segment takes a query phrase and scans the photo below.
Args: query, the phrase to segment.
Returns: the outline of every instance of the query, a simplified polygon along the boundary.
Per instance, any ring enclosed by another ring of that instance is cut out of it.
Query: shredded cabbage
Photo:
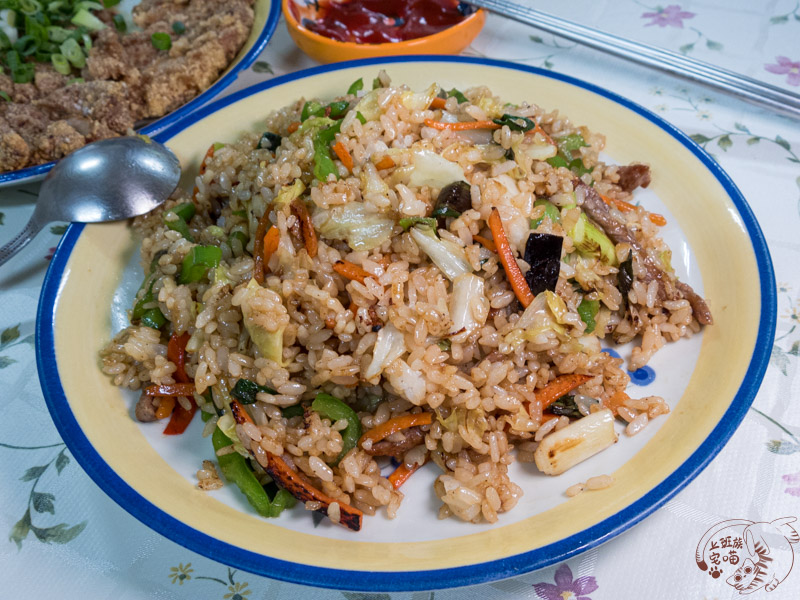
[[[413,227],[410,231],[412,237],[422,251],[426,253],[434,264],[452,281],[461,275],[473,272],[466,256],[464,249],[460,246],[450,241],[437,238],[435,233],[428,228]]]
[[[406,350],[404,338],[403,334],[391,323],[387,323],[378,333],[373,352],[373,359],[364,374],[365,379],[370,380],[377,376],[396,359],[402,356]]]
[[[484,282],[482,278],[471,273],[464,273],[456,278],[453,282],[453,286],[451,298],[450,313],[453,324],[452,333],[457,333],[463,331],[471,333],[474,329],[483,325],[474,318],[470,305],[473,298],[484,297]]]
[[[395,222],[391,217],[383,213],[371,212],[363,202],[350,202],[344,205],[335,207],[329,210],[322,209],[315,211],[312,217],[312,223],[322,236],[326,238],[346,241],[353,250],[360,251],[364,250],[368,251],[382,244],[391,237]]]
[[[466,180],[464,172],[460,165],[446,159],[433,151],[422,149],[415,149],[413,153],[413,167],[408,184],[413,187],[427,186],[440,189],[453,182]]]
[[[289,204],[298,197],[305,191],[306,187],[302,181],[298,178],[291,185],[283,186],[276,196],[274,200],[275,205],[278,207]]]

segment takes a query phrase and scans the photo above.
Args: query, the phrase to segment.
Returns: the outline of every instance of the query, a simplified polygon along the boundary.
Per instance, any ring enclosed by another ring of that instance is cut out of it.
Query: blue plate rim
[[[686,147],[713,175],[735,206],[751,241],[760,276],[761,311],[755,348],[741,385],[721,420],[695,452],[662,482],[638,500],[597,524],[549,545],[502,559],[445,569],[397,572],[345,570],[298,564],[258,554],[220,541],[188,526],[151,504],[125,482],[107,465],[82,432],[68,405],[58,374],[54,343],[55,311],[69,257],[83,230],[84,225],[72,224],[59,244],[46,275],[39,301],[36,330],[37,367],[46,402],[57,429],[77,460],[95,482],[123,508],[150,528],[190,550],[222,563],[270,578],[300,584],[341,590],[382,592],[423,591],[481,584],[526,573],[558,563],[606,542],[639,522],[665,503],[697,476],[723,448],[745,416],[760,386],[769,363],[777,316],[777,293],[772,262],[766,240],[751,209],[731,178],[702,148],[677,128],[645,108],[612,92],[570,76],[534,67],[485,58],[420,55],[364,59],[316,67],[281,76],[243,89],[203,107],[192,115],[196,120],[252,94],[292,81],[331,71],[374,65],[386,65],[403,62],[446,62],[484,65],[524,72],[558,80],[592,92],[623,106],[659,127]],[[186,119],[157,134],[154,138],[163,143],[192,124]]]
[[[266,22],[254,45],[230,71],[197,96],[179,108],[139,130],[138,134],[153,136],[162,131],[173,126],[204,104],[209,102],[235,81],[241,71],[248,68],[262,52],[272,37],[280,18],[280,0],[270,0],[270,8]],[[18,182],[21,186],[30,179],[45,174],[55,165],[55,160],[50,162],[0,174],[0,186]]]

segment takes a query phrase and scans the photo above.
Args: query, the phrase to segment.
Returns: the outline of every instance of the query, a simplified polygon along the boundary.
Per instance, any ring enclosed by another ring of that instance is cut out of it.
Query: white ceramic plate
[[[52,417],[74,455],[99,485],[123,507],[156,531],[198,552],[225,563],[271,577],[318,586],[364,590],[426,590],[486,582],[546,566],[604,542],[638,522],[686,485],[719,451],[735,430],[755,395],[766,367],[775,323],[776,302],[770,257],[760,230],[742,196],[722,170],[691,140],[655,115],[621,97],[572,78],[537,69],[493,61],[461,58],[420,57],[361,61],[304,71],[249,88],[208,106],[158,136],[176,153],[191,176],[211,142],[235,140],[243,130],[260,131],[266,111],[304,97],[330,98],[340,94],[359,76],[370,82],[380,68],[386,69],[394,81],[422,90],[435,80],[445,88],[484,84],[509,102],[532,101],[607,135],[607,154],[619,163],[643,161],[653,166],[653,184],[636,199],[669,219],[663,233],[673,250],[673,262],[680,276],[708,298],[716,323],[691,339],[666,346],[634,380],[646,385],[632,395],[662,394],[672,406],[671,414],[653,421],[641,435],[627,439],[559,477],[545,477],[530,465],[514,465],[511,478],[526,491],[518,506],[491,526],[436,519],[438,504],[431,487],[437,471],[431,464],[404,485],[405,500],[396,520],[368,516],[359,534],[314,519],[303,509],[287,511],[277,520],[259,518],[231,485],[210,494],[195,489],[195,473],[203,458],[214,458],[209,440],[201,438],[199,420],[181,437],[164,437],[161,424],[140,425],[131,417],[135,396],[113,387],[97,367],[97,352],[115,332],[127,325],[125,314],[141,280],[135,243],[126,225],[71,226],[52,260],[40,301],[37,342],[40,376]],[[612,474],[617,482],[611,488],[566,499],[567,487],[598,473]],[[96,310],[86,311],[87,297]]]

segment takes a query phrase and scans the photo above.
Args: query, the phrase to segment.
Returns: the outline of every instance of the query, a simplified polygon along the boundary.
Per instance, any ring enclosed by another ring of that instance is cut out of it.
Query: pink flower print
[[[49,248],[48,253],[45,257],[45,260],[49,261],[52,260],[56,250],[56,247],[53,247]]]
[[[555,585],[547,583],[538,583],[533,586],[538,596],[544,600],[592,600],[584,594],[589,594],[599,588],[594,577],[589,576],[581,577],[573,581],[572,571],[567,564],[563,564],[557,570],[554,577]]]
[[[796,86],[800,86],[800,62],[794,62],[787,57],[783,56],[777,56],[776,58],[777,64],[767,64],[764,66],[765,70],[771,73],[782,75],[787,74],[787,79],[786,80],[789,85]]]
[[[783,481],[789,484],[794,484],[794,487],[789,487],[784,490],[784,492],[797,497],[800,497],[800,472],[797,473],[784,475],[782,477]]]
[[[644,26],[658,25],[661,28],[669,26],[679,28],[683,28],[683,20],[693,18],[695,13],[681,10],[680,5],[670,5],[665,8],[657,7],[656,12],[647,12],[642,14],[640,18],[646,18],[653,19]]]

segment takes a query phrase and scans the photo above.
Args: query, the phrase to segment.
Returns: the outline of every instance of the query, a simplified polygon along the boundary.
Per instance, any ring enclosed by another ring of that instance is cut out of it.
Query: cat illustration
[[[795,517],[785,517],[769,522],[754,522],[746,520],[731,520],[720,523],[705,534],[698,545],[696,555],[696,561],[700,569],[705,571],[708,567],[703,558],[707,544],[717,533],[728,528],[743,527],[742,538],[745,548],[750,556],[743,559],[741,566],[725,581],[742,594],[749,594],[763,588],[767,591],[772,591],[787,577],[793,567],[794,551],[792,544],[800,543],[800,536],[789,523],[796,521]]]

